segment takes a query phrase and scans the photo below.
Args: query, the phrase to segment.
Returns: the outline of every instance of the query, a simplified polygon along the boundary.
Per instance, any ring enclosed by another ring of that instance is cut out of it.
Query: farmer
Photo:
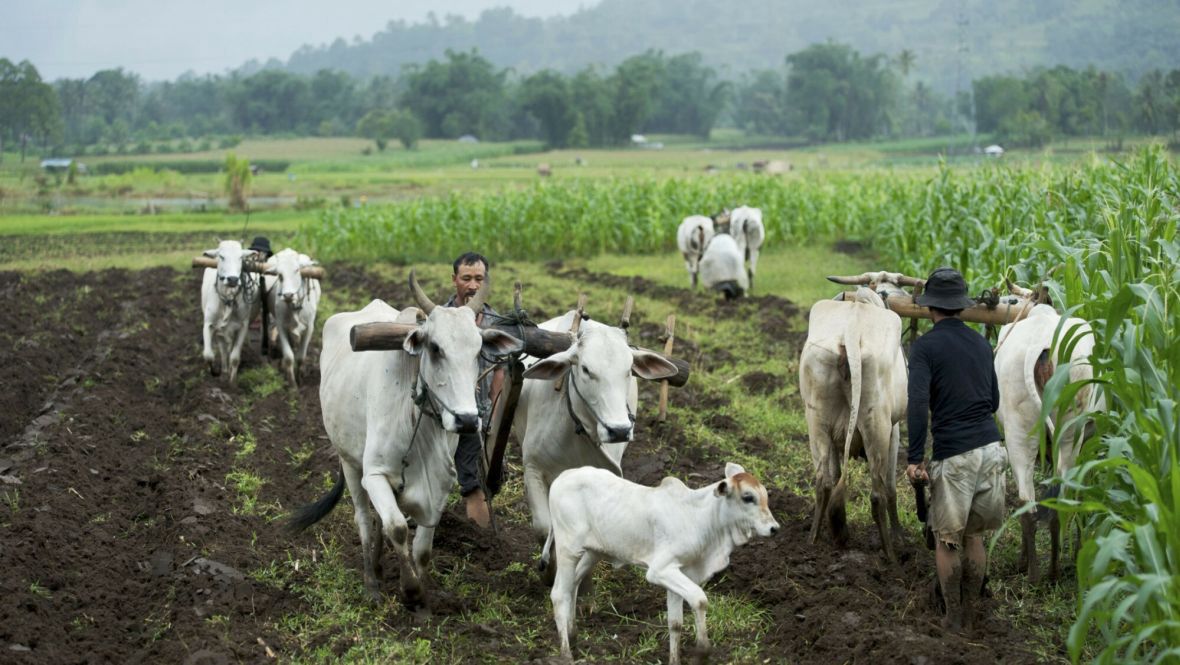
[[[261,316],[251,321],[250,330],[255,331],[266,329],[268,334],[261,334],[261,353],[264,358],[268,356],[271,348],[277,348],[277,331],[269,322],[270,315],[265,292],[266,280],[259,275],[259,284],[263,287],[258,294],[262,302]],[[258,252],[253,259],[254,264],[266,263],[273,255],[268,237],[256,236],[252,241],[248,249]]]
[[[954,632],[971,628],[987,565],[984,534],[998,527],[1004,518],[1006,452],[993,416],[999,405],[998,381],[994,369],[991,349],[985,338],[957,318],[961,310],[973,306],[962,274],[951,268],[937,268],[927,279],[924,292],[915,301],[931,309],[934,328],[913,343],[909,358],[908,419],[909,444],[907,474],[911,482],[929,481],[932,495],[929,520],[936,541],[935,558],[938,580],[946,606],[943,627]],[[928,414],[933,438],[933,454],[928,464],[925,459]]]
[[[460,434],[455,460],[461,495],[464,499],[467,517],[482,528],[487,528],[491,522],[487,499],[480,478],[480,458],[483,454],[482,439],[480,433]],[[456,292],[444,305],[452,307],[463,306],[474,296],[489,277],[489,265],[486,257],[474,252],[466,252],[453,261],[453,282]],[[504,380],[504,368],[497,368],[492,372],[487,374],[478,382],[476,399],[482,423],[486,430],[491,418],[492,406],[500,395]],[[485,315],[497,316],[495,312],[489,305],[484,304],[482,313],[477,314],[477,324],[482,324]],[[500,478],[488,478],[489,491],[494,492],[499,485]],[[480,370],[481,374],[489,367],[488,361],[480,355]]]

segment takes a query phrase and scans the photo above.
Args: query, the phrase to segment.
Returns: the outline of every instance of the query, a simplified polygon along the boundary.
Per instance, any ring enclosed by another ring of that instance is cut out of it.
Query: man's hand
[[[926,470],[926,462],[924,461],[919,464],[908,464],[906,471],[907,477],[912,484],[919,481],[928,481],[929,477]]]

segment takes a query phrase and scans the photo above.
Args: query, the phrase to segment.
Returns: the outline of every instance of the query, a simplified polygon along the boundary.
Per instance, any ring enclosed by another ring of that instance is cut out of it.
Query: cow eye
[[[588,377],[592,376],[588,368],[584,366],[583,365],[582,370],[583,374],[587,377]]]
[[[440,347],[434,342],[430,342],[428,347],[431,354],[441,357],[442,355],[442,351]]]
[[[756,502],[756,498],[753,495],[747,494],[742,496],[742,502],[749,504],[753,504]]]

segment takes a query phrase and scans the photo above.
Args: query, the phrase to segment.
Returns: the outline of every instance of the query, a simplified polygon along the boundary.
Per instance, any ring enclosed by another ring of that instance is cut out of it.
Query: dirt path
[[[197,283],[194,276],[160,268],[143,272],[109,271],[83,275],[55,272],[31,276],[0,272],[0,524],[0,653],[4,662],[96,662],[193,663],[269,662],[266,646],[288,655],[299,647],[275,625],[285,616],[309,611],[308,601],[286,588],[263,583],[248,574],[274,560],[285,560],[292,545],[275,522],[239,509],[242,499],[227,478],[252,442],[249,467],[265,480],[259,501],[290,508],[319,494],[322,475],[337,465],[322,435],[315,365],[296,396],[282,390],[247,402],[244,391],[208,378],[197,351]],[[776,491],[771,502],[787,533],[736,552],[729,570],[707,587],[750,598],[772,616],[771,629],[760,637],[762,656],[785,662],[1032,662],[1026,637],[994,617],[973,640],[943,637],[924,603],[930,556],[915,540],[900,550],[901,566],[885,565],[864,532],[848,551],[806,544],[811,500]],[[504,523],[498,537],[478,533],[454,514],[446,515],[436,538],[436,569],[454,570],[461,560],[465,582],[494,585],[513,563],[530,561],[536,545],[525,524]],[[470,620],[468,603],[441,593],[427,629],[441,627],[459,646],[458,657],[507,662],[546,658],[556,653],[546,591],[538,587],[521,590],[546,633],[536,648],[522,650],[502,628]],[[627,462],[628,477],[649,484],[672,472],[694,485],[713,480],[720,463],[718,451],[684,448],[676,419],[661,426],[644,416]],[[665,595],[640,582],[625,582],[635,590],[614,610],[634,622],[599,612],[582,624],[612,631],[621,643],[639,637],[644,623],[661,623]],[[334,267],[333,288],[405,298],[405,289],[358,270]],[[798,313],[779,303],[758,323],[767,334]],[[674,403],[703,409],[711,406],[690,388],[673,392]],[[345,648],[351,636],[327,633],[315,638],[335,650]],[[349,518],[331,527],[346,544],[357,540]],[[652,286],[649,296],[681,301],[684,290]],[[417,635],[423,625],[387,625],[387,631]],[[747,378],[749,390],[764,390],[774,376]],[[720,644],[714,660],[727,662],[733,645]],[[243,367],[259,366],[257,349],[249,349]],[[353,568],[359,568],[359,551],[350,546]]]

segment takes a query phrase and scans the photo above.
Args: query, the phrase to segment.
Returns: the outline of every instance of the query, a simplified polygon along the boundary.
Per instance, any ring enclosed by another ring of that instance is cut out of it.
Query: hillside
[[[822,3],[794,0],[607,0],[567,17],[542,19],[523,17],[506,8],[487,10],[473,22],[456,16],[421,24],[391,22],[370,40],[306,46],[293,53],[286,64],[293,71],[308,73],[324,68],[339,69],[357,75],[396,74],[402,66],[441,57],[446,51],[475,49],[498,65],[524,74],[548,67],[569,73],[592,64],[609,66],[649,48],[672,54],[698,50],[725,75],[735,76],[747,70],[779,67],[787,54],[828,39],[848,43],[863,52],[893,55],[906,48],[917,54],[913,75],[947,93],[981,75],[1063,64],[1075,67],[1095,66],[1135,77],[1153,68],[1172,68],[1180,64],[1180,5],[1168,0],[1037,0],[832,0]]]

